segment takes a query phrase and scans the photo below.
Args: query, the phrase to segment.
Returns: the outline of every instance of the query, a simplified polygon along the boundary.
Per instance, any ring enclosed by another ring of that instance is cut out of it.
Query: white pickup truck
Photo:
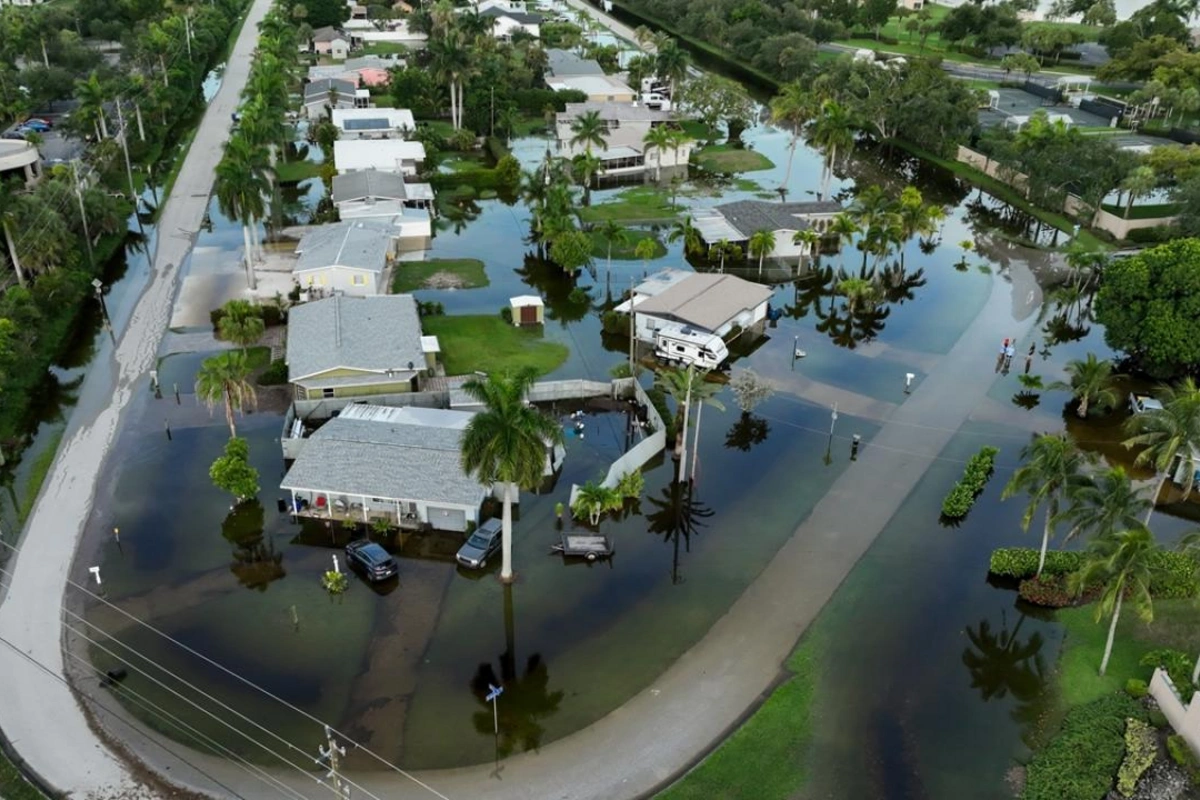
[[[1153,410],[1163,410],[1163,404],[1152,396],[1131,393],[1129,400],[1130,409],[1133,414],[1138,414]]]

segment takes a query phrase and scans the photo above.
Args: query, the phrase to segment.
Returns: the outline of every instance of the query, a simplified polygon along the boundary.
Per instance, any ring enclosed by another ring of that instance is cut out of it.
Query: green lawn
[[[390,42],[369,42],[365,43],[359,55],[390,55],[394,54],[403,55],[408,52],[408,48],[401,44]]]
[[[655,237],[646,231],[625,228],[623,231],[625,235],[624,240],[613,241],[612,250],[612,259],[617,260],[641,260],[634,252],[638,243],[645,238],[650,238],[654,241],[655,247],[654,255],[650,258],[658,258],[666,254],[666,247]],[[588,233],[593,242],[592,255],[597,259],[603,260],[608,258],[608,242],[596,229]]]
[[[281,161],[276,164],[276,174],[280,183],[294,183],[319,176],[321,165],[310,161],[305,160],[287,162]]]
[[[395,107],[395,98],[389,93],[380,93],[378,94],[373,94],[371,98],[374,107],[381,108],[391,108]]]
[[[57,431],[44,449],[32,463],[18,515],[19,521],[23,523],[31,512],[44,482],[51,468],[63,435],[63,431]]]
[[[775,165],[769,158],[753,150],[739,148],[729,144],[719,144],[703,147],[694,153],[695,161],[706,171],[718,173],[736,173],[770,169]]]
[[[650,186],[639,186],[620,192],[614,200],[578,209],[579,218],[586,223],[602,222],[609,219],[621,222],[646,222],[671,221],[675,219],[680,207],[671,205],[669,192]]]
[[[724,134],[717,128],[708,125],[698,120],[686,120],[679,123],[681,128],[689,137],[700,142],[709,141],[715,141],[723,138]]]
[[[485,287],[490,284],[482,261],[475,259],[432,259],[427,261],[413,262],[398,262],[394,269],[391,291],[397,294],[406,293],[427,288],[451,288],[445,284],[457,279],[462,285],[455,287],[464,289]],[[435,275],[439,276],[440,285],[428,286],[427,282]],[[441,279],[445,279],[445,283],[440,283]]]
[[[447,120],[440,119],[424,120],[416,120],[417,126],[427,126],[437,133],[444,137],[452,136],[455,132],[452,123]]]
[[[267,346],[255,346],[247,349],[246,354],[248,367],[252,370],[260,369],[268,366],[271,362],[271,349]]]
[[[656,796],[656,800],[757,800],[764,797],[793,797],[806,778],[805,750],[811,734],[809,717],[817,683],[817,669],[821,648],[818,640],[810,631],[786,663],[792,676],[773,691],[760,708],[710,755],[678,782]]]
[[[1145,204],[1141,205],[1135,204],[1129,209],[1129,219],[1145,219],[1171,217],[1178,213],[1180,206],[1169,204]],[[1104,204],[1103,209],[1117,216],[1124,218],[1126,211],[1124,205],[1119,206]]]
[[[0,797],[4,800],[44,800],[44,795],[33,786],[27,782],[16,767],[0,753]]]
[[[447,375],[462,375],[477,371],[494,372],[533,366],[540,375],[547,374],[565,362],[569,354],[567,345],[544,340],[540,328],[520,328],[507,323],[498,315],[427,316],[422,320],[424,333],[438,336]]]

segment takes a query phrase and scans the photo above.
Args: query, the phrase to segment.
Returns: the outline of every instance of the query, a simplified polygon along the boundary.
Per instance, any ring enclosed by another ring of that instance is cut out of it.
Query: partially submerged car
[[[459,564],[470,569],[485,569],[489,558],[496,554],[502,544],[502,525],[501,520],[493,518],[482,523],[477,530],[472,533],[457,553],[456,559]]]

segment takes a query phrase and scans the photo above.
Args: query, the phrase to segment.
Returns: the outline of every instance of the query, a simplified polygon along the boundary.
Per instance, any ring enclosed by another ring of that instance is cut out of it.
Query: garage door
[[[428,506],[428,521],[433,528],[446,531],[465,532],[467,528],[467,518],[466,511],[461,509],[443,508]]]

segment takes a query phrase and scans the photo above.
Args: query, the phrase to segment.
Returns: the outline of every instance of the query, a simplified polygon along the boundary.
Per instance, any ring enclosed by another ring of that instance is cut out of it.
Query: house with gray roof
[[[558,151],[564,157],[571,158],[584,152],[587,146],[582,143],[571,144],[575,134],[573,126],[576,119],[594,111],[604,123],[604,148],[593,147],[593,153],[602,161],[601,176],[639,175],[652,170],[657,177],[663,169],[686,168],[694,142],[688,140],[675,147],[659,151],[644,144],[646,135],[652,128],[663,126],[677,127],[676,117],[670,112],[633,102],[620,102],[613,100],[590,100],[582,103],[566,103],[563,112],[556,113],[555,128]],[[597,77],[582,77],[575,79],[550,79],[548,86],[565,80],[578,84],[585,81],[606,81],[610,79]]]
[[[346,80],[334,78],[328,78],[311,81],[305,84],[303,106],[306,116],[311,119],[319,118],[333,109],[366,108],[369,102],[369,90],[359,90],[357,85]]]
[[[546,76],[551,77],[592,76],[605,75],[604,71],[597,61],[590,59],[585,59],[568,50],[557,48],[547,48],[545,52],[547,59]]]
[[[415,299],[410,295],[385,295],[361,297],[335,295],[324,299],[299,304],[290,310],[287,338],[286,362],[298,415],[308,416],[318,409],[320,401],[337,398],[383,398],[420,391],[422,378],[435,369],[439,346],[437,336],[423,336]]]
[[[322,55],[327,55],[335,60],[344,60],[348,57],[352,42],[350,35],[333,26],[324,26],[313,31],[310,38],[312,52]]]
[[[492,490],[462,470],[460,459],[462,434],[474,413],[454,410],[402,407],[348,405],[339,416],[324,424],[309,436],[280,485],[291,494],[293,511],[302,516],[367,523],[382,518],[392,525],[404,527],[429,526],[436,529],[463,532],[479,521],[480,506]]]
[[[369,296],[386,292],[388,270],[396,253],[397,230],[389,222],[374,220],[353,220],[313,227],[303,235],[296,247],[298,257],[293,266],[293,278],[302,291],[308,291],[318,296],[338,292],[361,296]]]
[[[535,38],[540,38],[540,25],[544,19],[541,15],[517,10],[510,7],[490,6],[478,12],[481,17],[493,19],[491,31],[493,37],[505,41],[509,40],[515,32],[521,31]]]
[[[397,251],[409,251],[428,248],[432,235],[432,214],[434,193],[430,184],[406,183],[401,175],[373,170],[365,170],[334,176],[332,182],[332,199],[342,221],[369,220],[390,224],[397,239]]]
[[[633,311],[635,318],[635,335],[641,341],[653,344],[657,330],[684,325],[694,331],[725,337],[737,328],[745,330],[762,324],[767,316],[767,309],[772,293],[770,288],[729,274],[699,273],[676,269],[665,269],[651,276],[634,288],[631,298],[615,308],[619,313]]]
[[[698,230],[701,237],[710,247],[722,240],[745,247],[752,235],[757,231],[766,230],[774,233],[775,247],[766,257],[773,258],[799,257],[810,253],[810,246],[802,242],[797,244],[793,239],[800,231],[811,230],[823,236],[834,218],[844,210],[841,204],[833,200],[783,203],[759,200],[744,200],[717,206],[710,210],[697,212],[693,217],[693,224]]]

